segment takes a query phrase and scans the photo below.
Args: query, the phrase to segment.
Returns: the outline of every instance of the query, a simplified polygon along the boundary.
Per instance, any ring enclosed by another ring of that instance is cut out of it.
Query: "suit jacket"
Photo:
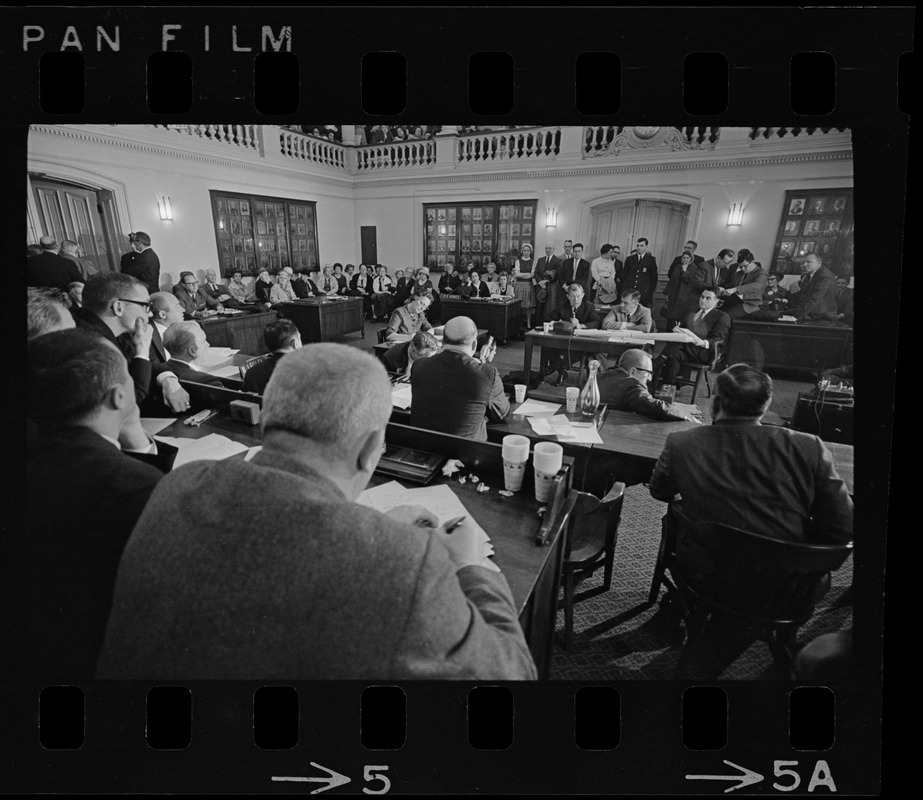
[[[575,258],[565,259],[561,264],[558,276],[558,284],[563,287],[575,282],[583,285],[586,295],[589,297],[591,276],[590,269],[590,264],[587,260],[582,258],[575,263]]]
[[[207,373],[197,369],[185,362],[173,357],[168,363],[170,370],[175,373],[178,379],[182,381],[190,381],[202,384],[224,388],[224,386],[219,379]]]
[[[274,284],[257,279],[254,284],[254,293],[258,302],[263,303],[270,303],[270,293]],[[176,289],[174,287],[174,293],[176,293]]]
[[[536,282],[546,280],[550,283],[559,281],[560,277],[560,271],[563,261],[553,254],[550,258],[543,256],[537,260],[534,276]],[[550,277],[546,274],[553,271],[554,275]]]
[[[721,523],[780,540],[822,543],[846,542],[853,538],[853,504],[844,483],[837,473],[830,453],[819,437],[785,428],[761,425],[751,420],[734,419],[671,434],[655,467],[649,488],[653,497],[667,502],[680,493],[685,511],[692,519]]]
[[[632,330],[639,330],[645,332],[651,332],[653,325],[651,310],[640,304],[631,315],[627,315],[622,312],[616,307],[611,310],[606,316],[600,326],[601,329],[616,329],[619,323],[624,322],[628,323],[627,329]]]
[[[682,264],[682,259],[681,255],[674,258],[668,270],[668,281],[672,278],[675,272]],[[704,264],[705,260],[702,256],[695,254],[693,256],[693,265]]]
[[[78,267],[74,261],[50,252],[46,251],[38,255],[30,256],[27,261],[27,285],[35,287],[53,287],[66,291],[69,283],[84,280]]]
[[[444,274],[439,278],[438,285],[438,290],[440,294],[459,294],[462,283],[462,280],[458,273],[454,273],[451,275]]]
[[[350,282],[350,294],[358,296],[362,296],[359,287],[359,280],[362,276],[357,272],[352,278]],[[373,276],[366,274],[363,289],[367,293],[365,294],[371,296],[372,290],[372,284]]]
[[[647,251],[641,259],[637,254],[631,254],[626,258],[624,267],[622,272],[621,291],[630,290],[638,290],[641,294],[641,304],[648,307],[652,307],[653,293],[656,288],[658,279],[658,271],[656,259]]]
[[[196,313],[218,305],[218,301],[208,296],[202,287],[198,288],[194,297],[192,296],[179,284],[173,287],[173,292],[183,308],[185,319],[192,319]]]
[[[26,519],[22,520],[22,539],[9,542],[17,551],[12,604],[4,609],[19,625],[7,631],[3,649],[13,670],[29,680],[61,680],[78,683],[91,679],[102,642],[121,553],[156,483],[171,466],[177,449],[159,442],[157,455],[129,455],[88,428],[50,426],[28,423],[28,447]]]
[[[150,293],[159,291],[160,264],[159,258],[150,247],[139,253],[131,251],[122,256],[120,262],[120,271],[136,278],[146,285]]]
[[[134,348],[130,334],[126,333],[116,337],[99,316],[82,307],[76,315],[77,326],[96,332],[118,347],[125,357],[128,364],[129,373],[133,380],[136,398],[136,402],[141,405],[151,392],[152,377],[160,371],[166,365],[158,364],[156,369],[150,359],[138,358],[134,356]]]
[[[412,402],[411,409],[411,425],[443,432],[479,441],[487,441],[486,417],[498,422],[508,415],[510,408],[497,368],[490,364],[480,364],[472,357],[454,350],[446,350],[416,363],[411,373]]]
[[[291,285],[298,299],[305,299],[311,296],[316,296],[320,293],[313,281],[308,278],[302,279],[296,279],[291,281]]]
[[[767,274],[762,268],[758,267],[749,272],[742,271],[733,277],[727,288],[738,288],[736,294],[741,300],[747,315],[759,310],[767,284]]]
[[[791,297],[791,303],[795,315],[799,320],[808,321],[835,321],[837,312],[835,275],[827,268],[822,266],[811,276],[807,276],[800,292]]]
[[[280,359],[287,354],[274,352],[267,355],[265,359],[259,363],[251,367],[246,372],[243,381],[242,389],[246,392],[251,392],[262,395],[268,382]]]
[[[699,312],[688,312],[683,326],[690,330],[698,336],[708,342],[708,351],[713,354],[717,342],[724,342],[730,329],[730,316],[715,307],[701,318],[700,322],[695,322],[695,315]]]
[[[394,344],[382,355],[382,361],[385,367],[389,372],[396,373],[403,373],[407,368],[409,361],[409,353],[410,341]]]
[[[727,267],[716,265],[715,259],[711,259],[704,262],[705,271],[701,276],[699,281],[695,285],[695,290],[698,295],[706,288],[714,289],[723,284],[727,275]]]
[[[683,419],[683,417],[672,413],[668,404],[651,396],[645,384],[640,380],[621,368],[617,368],[602,373],[597,379],[600,392],[601,402],[615,410],[635,412],[657,420],[674,421]]]
[[[569,322],[575,315],[578,322],[584,325],[588,328],[599,328],[599,322],[598,313],[594,305],[585,298],[574,312],[566,295],[559,302],[556,311],[556,319]]]
[[[228,289],[224,284],[216,283],[214,289],[209,283],[205,283],[200,286],[200,290],[204,292],[206,296],[215,301],[215,304],[228,302],[217,299],[224,295],[231,295]]]
[[[286,456],[264,449],[251,460],[196,461],[167,476],[154,492],[123,554],[97,677],[127,679],[313,680],[318,679],[391,680],[431,678],[486,679],[533,679],[536,673],[505,578],[479,565],[456,570],[442,544],[426,530],[402,524],[370,508],[348,501],[328,477]]]
[[[853,326],[854,310],[854,293],[853,289],[847,288],[837,289],[836,296],[837,318],[841,314],[845,315],[840,321],[849,326]]]

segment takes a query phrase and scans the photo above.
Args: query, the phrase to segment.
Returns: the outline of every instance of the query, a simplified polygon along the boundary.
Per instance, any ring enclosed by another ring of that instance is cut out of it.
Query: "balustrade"
[[[182,133],[195,137],[223,143],[231,144],[249,149],[259,150],[259,125],[202,125],[166,125],[153,127],[162,127],[173,132]]]
[[[280,152],[282,156],[325,165],[339,169],[346,170],[346,148],[339,144],[282,128],[280,134]]]
[[[508,130],[464,135],[457,140],[457,159],[460,163],[481,162],[492,162],[506,160],[518,160],[553,157],[559,155],[561,140],[561,127],[519,130]]]
[[[436,145],[434,141],[429,139],[362,146],[356,149],[357,159],[357,171],[364,172],[396,168],[430,165],[436,163]]]
[[[788,137],[813,136],[819,134],[829,134],[830,132],[843,133],[850,129],[846,127],[754,127],[750,129],[749,139],[754,140],[764,140],[779,139]]]

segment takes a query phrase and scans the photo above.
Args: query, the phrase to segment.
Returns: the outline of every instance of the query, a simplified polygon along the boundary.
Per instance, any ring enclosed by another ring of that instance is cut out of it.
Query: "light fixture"
[[[552,228],[556,227],[557,221],[557,208],[551,206],[547,206],[546,211],[545,224],[546,228]]]
[[[163,221],[173,221],[172,205],[169,196],[163,196],[157,200],[160,218]]]
[[[730,226],[739,226],[742,224],[743,210],[743,203],[733,203],[730,208],[727,225]]]

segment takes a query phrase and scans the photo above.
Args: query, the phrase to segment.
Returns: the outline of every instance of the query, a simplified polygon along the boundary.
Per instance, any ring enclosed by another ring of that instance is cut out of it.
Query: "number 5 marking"
[[[383,788],[376,790],[363,787],[362,791],[367,794],[378,795],[385,794],[391,789],[391,783],[388,777],[383,774],[376,774],[375,770],[383,773],[388,770],[388,766],[384,765],[364,765],[363,777],[366,782],[373,781],[382,781]]]

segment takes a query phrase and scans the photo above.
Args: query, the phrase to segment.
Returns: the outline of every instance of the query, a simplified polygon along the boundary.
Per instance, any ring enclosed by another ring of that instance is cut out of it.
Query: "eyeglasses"
[[[185,281],[183,284],[187,286],[198,285],[199,281]]]
[[[147,311],[150,311],[152,305],[150,301],[137,301],[125,298],[115,298],[123,302],[134,304],[141,306]]]
[[[652,376],[653,375],[653,371],[645,368],[640,368],[636,367],[635,370],[645,372],[651,375]]]

